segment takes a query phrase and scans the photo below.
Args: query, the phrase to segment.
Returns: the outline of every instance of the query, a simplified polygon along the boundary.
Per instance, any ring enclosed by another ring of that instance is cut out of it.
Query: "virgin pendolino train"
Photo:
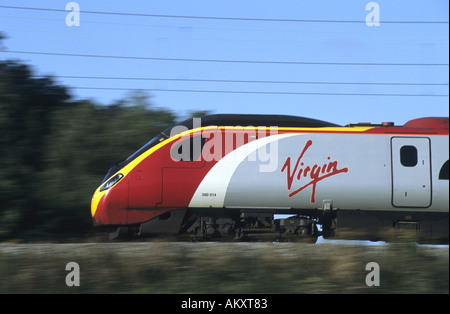
[[[449,119],[445,117],[419,118],[400,126],[390,123],[374,124],[366,123],[350,124],[344,127],[323,121],[293,116],[216,114],[187,120],[162,132],[126,159],[111,168],[92,198],[91,211],[95,226],[111,229],[111,238],[121,235],[149,236],[156,235],[188,235],[195,240],[231,239],[305,240],[314,242],[320,234],[328,238],[350,239],[389,240],[394,235],[407,231],[419,242],[448,243],[449,235]],[[277,214],[292,215],[283,219],[275,219]]]

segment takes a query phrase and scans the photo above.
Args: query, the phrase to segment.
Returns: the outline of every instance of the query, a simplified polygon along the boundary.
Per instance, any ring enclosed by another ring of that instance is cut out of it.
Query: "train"
[[[448,243],[449,235],[449,117],[424,117],[411,120],[400,126],[391,122],[373,123],[353,123],[343,126],[321,120],[287,115],[269,115],[213,114],[188,119],[163,131],[126,159],[111,167],[92,197],[91,214],[95,228],[109,231],[111,240],[118,237],[178,237],[198,241],[250,241],[254,240],[315,242],[320,235],[327,239],[352,239],[378,241],[391,241],[404,237],[422,243]]]

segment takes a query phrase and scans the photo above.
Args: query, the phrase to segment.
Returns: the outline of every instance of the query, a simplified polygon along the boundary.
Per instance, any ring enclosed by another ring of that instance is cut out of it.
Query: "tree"
[[[56,84],[52,78],[35,78],[29,66],[11,61],[0,62],[0,238],[49,239],[80,235],[91,227],[90,202],[92,195],[110,166],[127,157],[160,132],[175,123],[176,117],[170,111],[152,107],[146,94],[136,93],[112,106],[101,106],[88,101],[73,101],[68,94],[67,88]]]
[[[0,179],[0,218],[2,222],[0,229],[0,237],[18,231],[25,221],[28,222],[39,202],[39,197],[36,193],[37,173],[42,169],[44,154],[45,139],[50,130],[52,112],[58,108],[65,106],[69,98],[66,88],[57,85],[49,78],[37,79],[33,78],[29,67],[12,61],[0,62]]]

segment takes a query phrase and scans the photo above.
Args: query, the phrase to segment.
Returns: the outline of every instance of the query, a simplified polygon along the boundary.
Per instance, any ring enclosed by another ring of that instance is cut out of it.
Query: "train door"
[[[208,167],[205,167],[208,159],[208,148],[213,140],[217,127],[211,127],[209,130],[194,134],[190,137],[179,140],[172,145],[167,161],[162,170],[163,177],[162,192],[162,203],[157,206],[164,207],[187,207],[191,198],[194,193],[196,188],[204,177]]]
[[[395,207],[429,207],[431,204],[431,183],[430,138],[400,137],[391,137],[391,144],[392,181],[392,205]]]

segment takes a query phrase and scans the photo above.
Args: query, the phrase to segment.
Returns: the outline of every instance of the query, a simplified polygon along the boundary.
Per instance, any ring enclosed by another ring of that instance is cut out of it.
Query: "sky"
[[[143,89],[153,106],[169,109],[181,118],[192,111],[208,110],[215,113],[260,114],[286,114],[318,119],[342,125],[360,122],[380,123],[389,121],[401,125],[412,119],[431,116],[449,116],[449,4],[447,0],[372,1],[360,0],[318,0],[314,1],[286,0],[189,0],[131,0],[127,1],[85,0],[74,1],[80,8],[79,16],[72,6],[66,11],[66,5],[71,1],[27,0],[0,0],[0,30],[6,37],[0,48],[0,60],[18,60],[32,66],[37,75],[52,75],[58,83],[68,86],[74,99],[89,99],[103,105],[111,105]]]

